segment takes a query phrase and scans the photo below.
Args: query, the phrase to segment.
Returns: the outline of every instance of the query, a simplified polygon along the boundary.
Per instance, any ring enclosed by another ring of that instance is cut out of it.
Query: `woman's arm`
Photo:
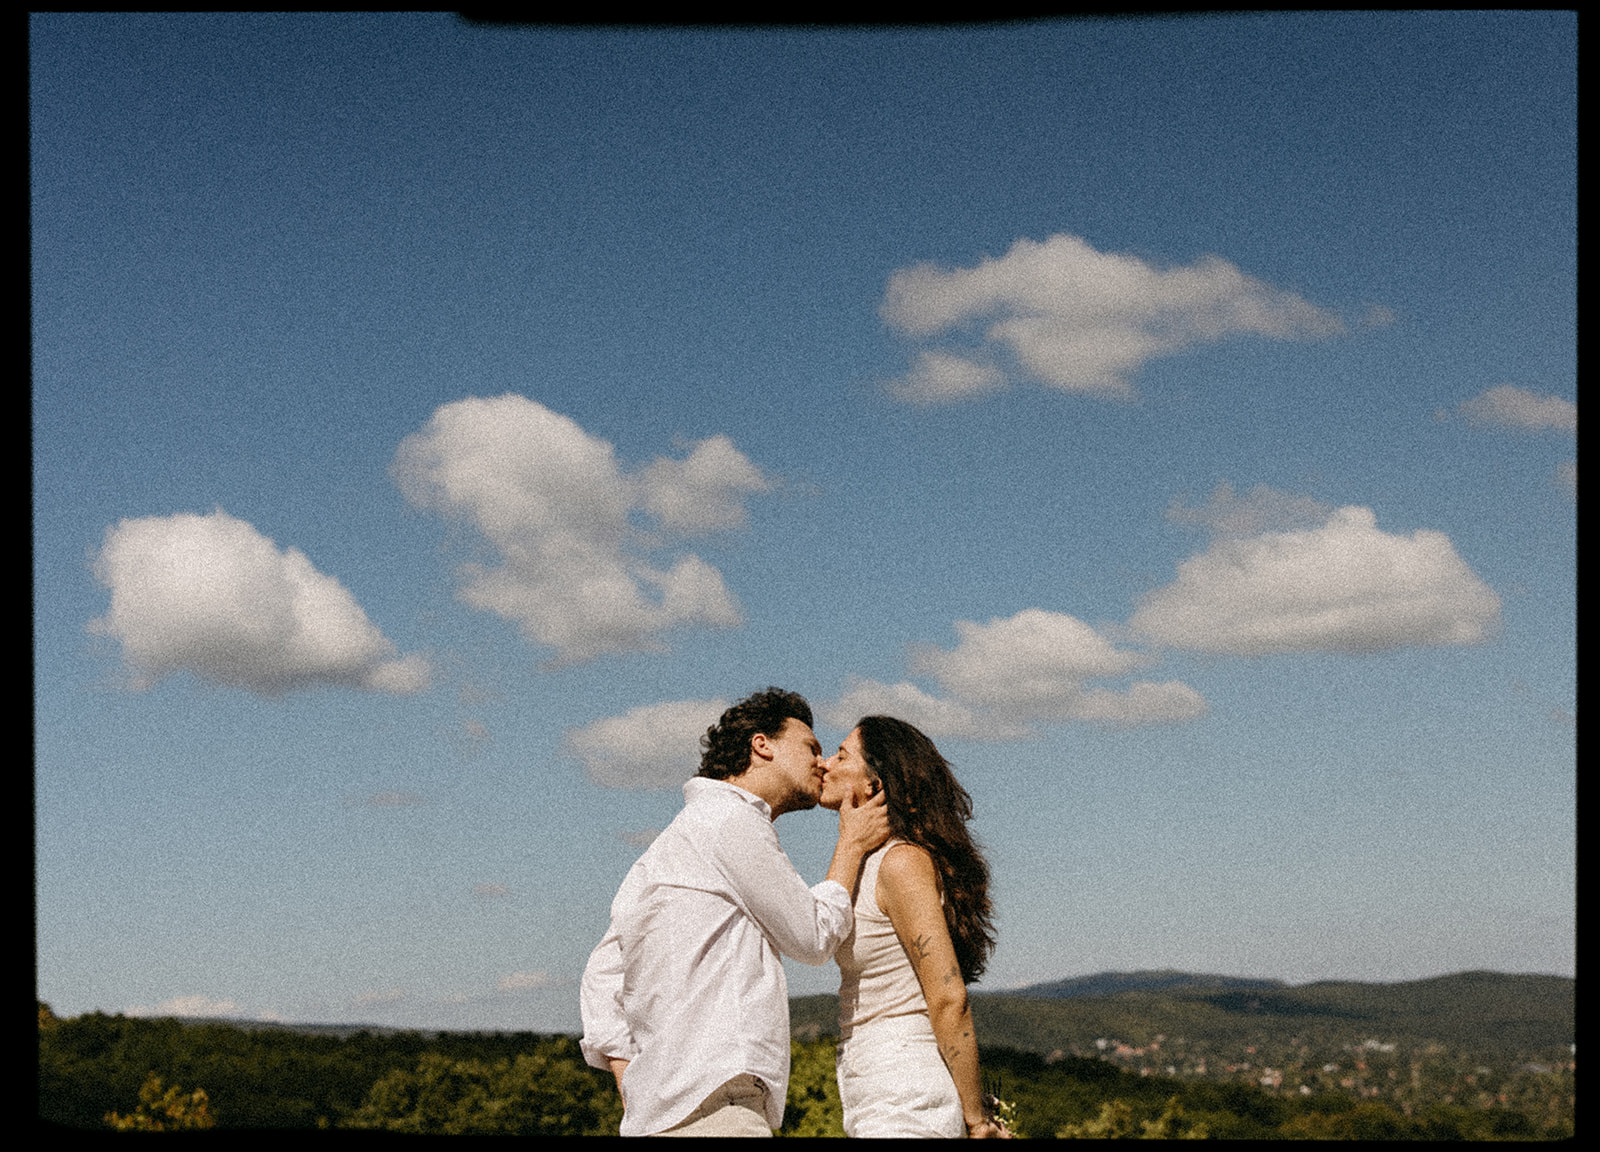
[[[943,911],[935,866],[926,850],[912,844],[898,844],[887,850],[880,867],[876,896],[879,906],[889,917],[918,977],[928,1008],[936,1041],[957,1089],[969,1136],[995,1136],[1005,1134],[983,1105],[976,1038],[967,993]]]

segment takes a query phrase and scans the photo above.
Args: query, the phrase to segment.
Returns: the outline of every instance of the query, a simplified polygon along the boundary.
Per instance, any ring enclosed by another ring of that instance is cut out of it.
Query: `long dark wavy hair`
[[[891,834],[929,851],[943,884],[945,916],[964,982],[971,984],[979,979],[995,946],[987,862],[966,826],[972,815],[971,799],[931,740],[913,725],[892,717],[875,715],[862,718],[857,725],[866,764],[879,779],[886,797]]]

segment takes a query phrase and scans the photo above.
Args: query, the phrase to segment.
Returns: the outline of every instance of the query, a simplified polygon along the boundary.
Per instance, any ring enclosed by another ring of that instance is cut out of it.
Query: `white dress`
[[[964,1138],[967,1134],[957,1089],[939,1052],[926,1003],[913,967],[887,915],[878,907],[876,892],[881,861],[890,847],[903,841],[892,840],[866,858],[854,907],[854,929],[835,954],[842,976],[840,992],[840,1037],[837,1070],[846,1136],[861,1138]]]

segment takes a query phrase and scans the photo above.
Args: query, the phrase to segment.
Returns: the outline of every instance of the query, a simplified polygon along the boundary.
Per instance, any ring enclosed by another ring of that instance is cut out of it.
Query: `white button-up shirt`
[[[779,953],[816,966],[829,961],[854,924],[849,894],[839,883],[826,880],[809,890],[779,845],[768,804],[759,797],[726,782],[697,777],[684,784],[685,807],[629,871],[612,903],[610,927],[588,962],[581,985],[582,1049],[589,1064],[608,1068],[607,1058],[629,1059],[622,1086],[625,1104],[621,1135],[648,1135],[679,1124],[725,1081],[748,1072],[767,1085],[766,1117],[771,1128],[781,1127],[790,1065],[787,984]]]

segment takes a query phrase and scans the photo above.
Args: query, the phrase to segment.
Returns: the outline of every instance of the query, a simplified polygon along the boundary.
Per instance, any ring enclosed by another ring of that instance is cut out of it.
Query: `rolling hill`
[[[1429,1044],[1508,1059],[1568,1052],[1575,1036],[1575,980],[1567,977],[1474,972],[1396,983],[1324,982],[1293,986],[1281,982],[1167,972],[1103,973],[1004,992],[972,994],[973,1009],[982,1043],[1042,1054],[1094,1054],[1097,1040],[1110,1039],[1138,1048],[1155,1042],[1215,1053],[1251,1047],[1334,1049],[1373,1041],[1414,1047]],[[791,1026],[797,1038],[837,1033],[837,997],[811,996],[791,1000]]]

